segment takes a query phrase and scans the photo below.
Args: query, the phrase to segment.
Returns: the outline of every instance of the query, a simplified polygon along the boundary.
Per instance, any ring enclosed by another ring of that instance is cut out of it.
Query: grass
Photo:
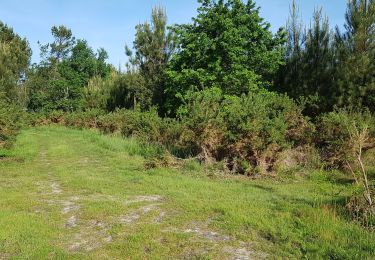
[[[139,145],[136,141],[104,136],[92,131],[82,131],[56,127],[44,127],[25,130],[19,135],[13,149],[5,154],[13,160],[0,160],[0,259],[125,259],[173,259],[177,258],[200,259],[219,259],[244,256],[256,258],[368,259],[375,258],[375,234],[365,230],[348,220],[342,212],[342,207],[352,188],[346,181],[337,182],[331,173],[318,171],[309,173],[309,177],[292,178],[287,181],[273,180],[251,180],[239,177],[207,176],[199,165],[191,163],[180,169],[144,169],[145,158],[157,153],[158,149]]]

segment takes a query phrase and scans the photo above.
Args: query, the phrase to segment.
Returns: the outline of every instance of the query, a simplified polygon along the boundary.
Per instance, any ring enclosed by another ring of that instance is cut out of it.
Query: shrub
[[[57,124],[62,124],[62,126],[65,122],[65,118],[64,118],[66,114],[64,111],[60,110],[52,110],[49,112],[44,112],[46,116],[47,122],[49,122]]]
[[[315,127],[302,115],[301,109],[287,96],[265,91],[244,95],[240,97],[234,96],[223,96],[219,89],[212,88],[199,92],[193,93],[187,96],[188,102],[181,107],[179,112],[183,128],[180,139],[186,146],[190,145],[193,151],[206,161],[219,160],[225,160],[230,171],[250,174],[257,172],[265,173],[274,171],[274,166],[279,154],[285,150],[308,145]]]
[[[285,172],[293,173],[299,170],[311,170],[319,168],[321,165],[321,161],[320,156],[316,148],[312,145],[306,145],[287,149],[283,150],[285,151],[280,152],[274,165],[275,171],[279,173],[287,173]]]
[[[185,96],[186,104],[180,107],[178,113],[182,126],[180,130],[180,135],[178,139],[179,145],[185,149],[190,151],[192,155],[197,155],[206,162],[211,162],[216,159],[223,157],[220,153],[223,142],[225,127],[221,113],[221,102],[223,98],[223,95],[221,90],[217,88],[213,88],[198,92],[190,92]]]
[[[364,216],[369,214],[373,218],[375,214],[375,208],[373,199],[374,190],[370,183],[364,162],[363,156],[366,151],[375,147],[375,118],[369,111],[357,111],[346,109],[341,109],[321,116],[318,126],[319,132],[317,139],[323,158],[329,167],[339,168],[351,173],[363,196],[364,203],[354,195],[349,205],[349,209],[355,209],[355,216],[358,217],[358,212],[362,212]],[[364,209],[358,209],[364,204],[368,206]]]
[[[227,127],[226,137],[227,141],[227,154],[234,158],[229,158],[232,162],[232,167],[245,172],[252,171],[264,173],[273,171],[275,163],[280,153],[287,149],[293,149],[308,144],[314,129],[312,125],[302,114],[301,109],[297,106],[295,102],[286,96],[266,91],[262,91],[257,93],[252,93],[239,97],[231,97],[224,100],[223,113],[223,119]],[[249,168],[243,168],[244,165]]]
[[[109,77],[104,79],[99,76],[95,76],[89,80],[87,85],[83,89],[83,106],[87,109],[105,109],[109,98],[109,90],[112,86],[117,76],[115,73],[111,73]]]
[[[317,124],[318,126],[318,134],[316,137],[316,142],[321,151],[322,157],[329,167],[340,168],[342,169],[348,167],[347,163],[352,159],[354,142],[353,144],[354,132],[360,131],[358,132],[367,131],[368,139],[364,148],[366,150],[372,147],[373,140],[375,136],[375,120],[371,113],[367,111],[361,112],[345,109],[341,109],[333,112],[322,115],[319,119]]]
[[[106,114],[100,115],[97,120],[97,128],[103,133],[107,134],[111,134],[116,133],[116,134],[121,133],[121,130],[125,121],[125,117],[126,117],[125,113],[123,111],[125,110],[117,110],[117,111]]]
[[[84,112],[78,112],[66,113],[64,116],[64,122],[63,122],[65,126],[77,128],[81,129],[88,128],[97,128],[97,124],[98,120],[99,117],[105,113],[101,110],[97,109],[92,109]]]
[[[64,124],[71,127],[82,128],[96,128],[105,133],[120,133],[125,137],[133,137],[144,143],[149,143],[162,147],[175,156],[183,158],[194,157],[209,164],[222,160],[230,172],[248,174],[274,172],[276,164],[285,161],[293,162],[292,168],[299,165],[307,165],[313,154],[313,148],[311,144],[314,128],[310,122],[302,115],[300,107],[287,96],[266,91],[262,91],[241,96],[225,96],[219,88],[210,88],[199,92],[190,92],[184,96],[185,104],[177,111],[178,119],[165,118],[163,119],[158,116],[156,109],[143,112],[139,109],[131,110],[117,110],[109,114],[105,114],[97,110],[64,114],[58,112],[52,113],[48,116],[50,122]]]
[[[24,125],[27,118],[25,113],[18,107],[10,104],[1,99],[0,100],[0,148],[7,147],[11,144],[19,130]]]
[[[155,109],[149,110],[151,111],[142,112],[138,109],[134,110],[122,110],[123,118],[121,133],[126,137],[135,137],[144,142],[147,142],[161,144],[162,139],[161,136],[161,131],[162,119],[158,115]]]

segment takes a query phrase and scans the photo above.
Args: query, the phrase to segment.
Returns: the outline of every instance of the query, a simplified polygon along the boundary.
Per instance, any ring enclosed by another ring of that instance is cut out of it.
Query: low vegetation
[[[0,99],[0,149],[9,147],[14,140],[16,135],[20,131],[21,127],[27,125],[27,115],[22,111],[21,111],[19,107],[3,103],[2,103]]]
[[[354,188],[349,177],[338,171],[327,171],[313,170],[293,177],[285,173],[277,177],[253,180],[243,177],[229,177],[213,168],[200,165],[193,161],[187,161],[178,169],[160,168],[145,170],[144,166],[147,161],[143,156],[156,153],[131,139],[105,136],[89,130],[70,130],[63,127],[50,126],[34,128],[21,132],[11,150],[12,159],[0,163],[0,206],[0,251],[3,258],[88,258],[122,258],[125,254],[137,258],[271,258],[275,257],[292,258],[326,258],[347,259],[351,258],[370,259],[375,254],[374,233],[351,222],[343,207]]]

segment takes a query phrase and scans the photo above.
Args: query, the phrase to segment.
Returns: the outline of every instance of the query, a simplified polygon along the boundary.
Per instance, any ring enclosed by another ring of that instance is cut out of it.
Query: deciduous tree
[[[215,1],[209,0],[199,0],[201,5],[198,10],[198,15],[193,20],[192,24],[179,25],[174,28],[177,34],[179,41],[178,51],[174,56],[167,70],[168,84],[169,110],[173,113],[180,101],[175,96],[182,96],[189,90],[201,90],[206,88],[217,87],[223,90],[224,94],[240,95],[258,88],[258,86],[267,87],[271,85],[274,74],[283,62],[284,50],[282,46],[285,36],[281,29],[277,35],[273,35],[270,30],[270,24],[264,21],[259,14],[259,10],[253,1],[249,0],[245,3],[240,0]]]

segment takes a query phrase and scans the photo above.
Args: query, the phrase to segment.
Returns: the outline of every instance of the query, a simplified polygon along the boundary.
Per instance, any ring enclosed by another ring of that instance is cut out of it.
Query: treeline
[[[0,110],[0,142],[5,142],[19,127],[18,123],[24,113],[13,112],[17,107],[29,112],[30,124],[61,123],[69,126],[98,128],[105,133],[118,132],[161,147],[176,157],[195,157],[205,163],[221,162],[225,171],[249,175],[266,174],[298,167],[321,167],[339,168],[352,174],[354,180],[362,189],[366,203],[373,206],[373,197],[362,155],[374,146],[375,130],[374,115],[375,103],[375,0],[352,0],[348,2],[345,30],[332,29],[322,10],[316,10],[309,27],[303,25],[295,2],[291,7],[291,14],[286,27],[274,34],[270,30],[270,25],[259,16],[259,9],[253,1],[230,0],[224,1],[201,0],[197,16],[188,24],[168,26],[166,11],[161,8],[153,9],[150,22],[137,25],[133,45],[124,49],[129,61],[124,72],[105,62],[109,56],[103,48],[95,52],[84,39],[75,39],[71,30],[63,26],[54,26],[52,30],[53,42],[41,45],[41,62],[30,66],[31,51],[26,40],[21,38],[7,25],[0,23],[0,91],[2,95]]]
[[[373,112],[375,108],[374,26],[375,14],[373,1],[356,0],[348,3],[345,30],[331,29],[328,19],[321,9],[315,11],[308,28],[302,22],[297,5],[293,3],[286,28],[282,28],[275,34],[271,33],[269,24],[260,17],[258,9],[252,1],[202,1],[196,17],[191,24],[168,26],[166,12],[161,8],[156,8],[152,11],[151,22],[137,25],[135,39],[131,47],[126,46],[126,54],[129,59],[124,72],[107,63],[108,54],[103,48],[95,52],[84,39],[75,39],[71,30],[63,26],[54,26],[51,30],[54,42],[40,45],[42,61],[29,67],[31,52],[27,40],[20,37],[9,27],[1,22],[1,92],[11,101],[30,111],[43,111],[60,110],[69,112],[87,110],[95,108],[110,111],[120,108],[130,109],[138,107],[144,112],[156,106],[161,117],[176,117],[178,110],[191,93],[218,87],[226,96],[239,96],[264,89],[284,93],[304,106],[304,114],[315,117],[324,112],[329,112],[339,107],[354,107],[366,108]]]
[[[291,98],[308,100],[308,105],[305,112],[313,117],[322,112],[328,112],[338,107],[351,107],[367,108],[373,112],[375,111],[375,33],[375,6],[374,1],[355,0],[349,1],[346,14],[345,30],[342,32],[339,27],[331,29],[328,18],[324,16],[321,9],[315,11],[310,26],[306,29],[299,15],[298,7],[293,3],[287,26],[288,40],[286,44],[286,64],[279,69],[279,74],[275,83],[275,90],[286,92]]]

